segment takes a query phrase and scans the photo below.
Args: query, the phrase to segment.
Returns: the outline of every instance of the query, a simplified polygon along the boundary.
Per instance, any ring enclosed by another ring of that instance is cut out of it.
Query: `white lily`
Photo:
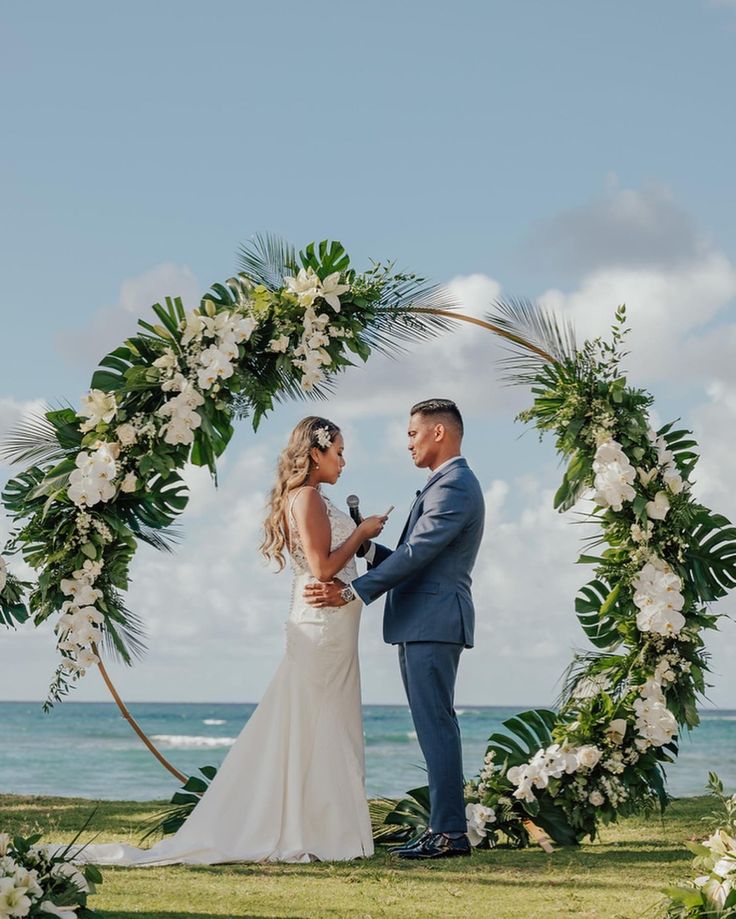
[[[88,419],[80,427],[80,431],[87,432],[95,428],[98,424],[111,422],[115,414],[116,404],[114,394],[109,394],[97,389],[91,389],[87,395],[82,398],[79,414]]]
[[[335,313],[340,312],[341,306],[339,296],[351,289],[348,284],[339,284],[340,272],[339,271],[329,275],[322,281],[320,293],[324,300],[331,306]]]

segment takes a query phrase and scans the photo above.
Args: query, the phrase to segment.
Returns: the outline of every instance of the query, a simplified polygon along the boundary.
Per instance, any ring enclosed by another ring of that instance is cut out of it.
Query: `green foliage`
[[[143,823],[142,827],[145,831],[140,838],[141,843],[154,836],[170,835],[176,832],[184,823],[207,789],[217,773],[217,768],[209,765],[198,768],[204,779],[197,776],[190,776],[182,786],[182,790],[175,792],[171,799],[171,806],[154,814]]]

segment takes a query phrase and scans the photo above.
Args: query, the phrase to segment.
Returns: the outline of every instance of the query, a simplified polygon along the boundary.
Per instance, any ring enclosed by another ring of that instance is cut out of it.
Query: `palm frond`
[[[130,666],[134,659],[142,660],[147,650],[145,627],[140,616],[125,607],[120,596],[116,594],[109,604],[112,608],[110,614],[106,620],[101,646],[105,657]]]
[[[577,703],[585,696],[584,688],[587,680],[616,699],[625,695],[629,688],[628,681],[625,677],[632,663],[632,654],[624,655],[603,651],[585,651],[577,650],[573,658],[560,679],[562,686],[555,705],[562,712],[572,703]]]
[[[65,458],[67,451],[59,441],[58,430],[49,420],[47,414],[51,411],[48,407],[43,410],[31,413],[24,417],[11,428],[0,445],[0,460],[4,460],[12,464],[29,463],[58,462]]]
[[[456,327],[456,321],[449,317],[436,314],[437,310],[450,311],[458,307],[458,301],[445,286],[428,282],[420,277],[402,276],[386,285],[381,298],[375,305],[376,313],[369,327],[360,336],[374,349],[390,356],[399,356],[407,351],[406,345],[435,337]]]
[[[562,320],[549,310],[537,303],[523,298],[496,299],[486,320],[501,330],[498,334],[504,339],[504,348],[510,355],[500,361],[506,382],[510,385],[534,383],[541,370],[548,365],[550,356],[556,363],[570,366],[575,364],[578,354],[573,325],[569,320]]]
[[[292,274],[297,270],[297,259],[296,250],[291,244],[274,234],[258,234],[247,243],[241,244],[238,255],[240,265],[247,277],[271,290],[277,290],[284,285],[284,276]]]
[[[159,551],[170,553],[174,552],[177,544],[181,542],[183,538],[183,529],[180,524],[174,523],[162,529],[156,529],[142,525],[134,532],[138,539]]]

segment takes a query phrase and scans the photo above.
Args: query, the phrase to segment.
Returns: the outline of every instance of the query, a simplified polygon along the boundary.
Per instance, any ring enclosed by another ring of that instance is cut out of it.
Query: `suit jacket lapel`
[[[428,480],[423,489],[418,491],[400,537],[399,541],[399,545],[403,542],[413,518],[415,509],[421,498],[429,488],[447,472],[456,466],[463,466],[467,467],[467,461],[462,457],[458,460],[449,464],[445,467],[432,475]]]

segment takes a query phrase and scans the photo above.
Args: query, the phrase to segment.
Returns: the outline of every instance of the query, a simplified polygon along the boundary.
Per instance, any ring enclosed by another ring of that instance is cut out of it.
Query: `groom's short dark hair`
[[[461,414],[457,406],[452,400],[435,398],[422,401],[415,404],[410,411],[410,416],[417,414],[427,417],[431,417],[447,426],[453,426],[462,438],[464,431],[464,426]]]

